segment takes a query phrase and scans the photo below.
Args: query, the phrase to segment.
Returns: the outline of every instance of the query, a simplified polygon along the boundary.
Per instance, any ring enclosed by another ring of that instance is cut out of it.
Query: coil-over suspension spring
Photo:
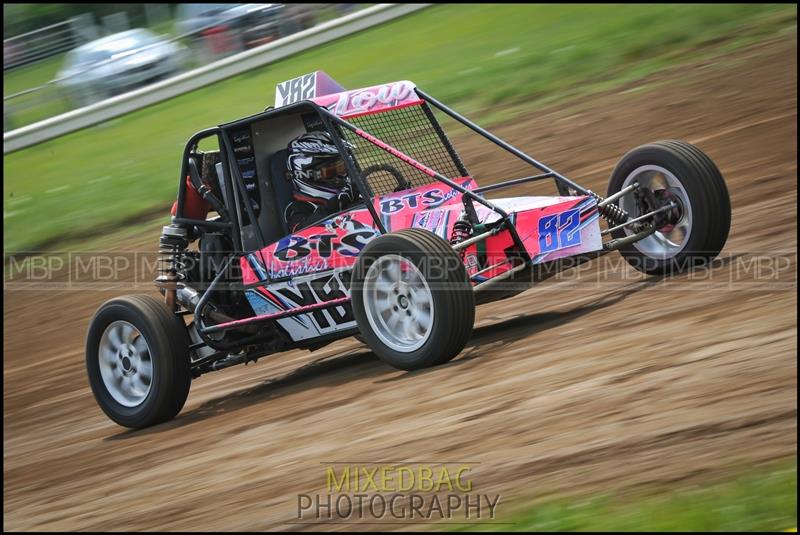
[[[160,238],[158,265],[159,274],[155,281],[156,286],[164,290],[166,303],[170,308],[174,310],[176,299],[176,293],[186,279],[186,265],[184,254],[188,245],[187,232],[185,228],[173,225],[163,227],[162,234]]]
[[[629,216],[626,212],[613,202],[603,204],[604,198],[588,189],[588,194],[597,200],[598,211],[603,218],[611,225],[620,225],[628,220]]]
[[[474,230],[472,225],[465,215],[463,215],[454,223],[450,238],[450,244],[455,245],[467,239],[472,235]],[[463,259],[466,249],[462,249],[460,253]]]

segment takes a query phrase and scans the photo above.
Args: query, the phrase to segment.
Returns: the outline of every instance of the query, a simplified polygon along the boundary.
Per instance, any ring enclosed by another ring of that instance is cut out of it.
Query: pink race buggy
[[[631,264],[647,274],[667,274],[709,262],[720,253],[729,233],[731,208],[725,183],[715,164],[699,149],[681,141],[662,141],[641,146],[627,153],[613,170],[605,198],[585,188],[481,128],[406,81],[346,91],[320,71],[278,85],[275,108],[194,134],[185,146],[174,215],[160,237],[161,272],[155,282],[163,297],[131,296],[108,300],[94,315],[87,335],[86,366],[93,393],[104,412],[119,425],[140,429],[173,418],[184,405],[193,377],[293,348],[313,349],[355,334],[388,364],[407,371],[437,365],[452,359],[463,349],[473,330],[476,305],[513,296],[553,275],[613,251],[620,251]],[[286,178],[286,142],[311,129],[330,133],[361,198],[354,205],[290,233],[282,215],[293,194]],[[480,187],[474,180],[434,114],[445,114],[537,169],[534,175]],[[558,196],[489,197],[498,190],[544,180],[554,180]],[[201,144],[215,143],[219,150],[200,150]]]

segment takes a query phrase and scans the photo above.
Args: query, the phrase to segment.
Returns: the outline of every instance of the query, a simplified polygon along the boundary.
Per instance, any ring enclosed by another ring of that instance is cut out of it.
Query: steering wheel
[[[397,187],[392,192],[397,192],[408,189],[412,187],[411,183],[394,167],[388,164],[377,164],[365,168],[362,172],[362,177],[366,183],[368,176],[377,172],[384,172],[389,174],[394,178],[397,183]]]

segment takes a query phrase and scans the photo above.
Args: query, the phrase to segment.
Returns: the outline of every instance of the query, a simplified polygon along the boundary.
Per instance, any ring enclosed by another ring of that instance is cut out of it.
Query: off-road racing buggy
[[[587,189],[474,124],[406,80],[347,92],[320,71],[278,85],[275,108],[194,134],[184,148],[174,216],[160,238],[161,271],[155,282],[164,297],[131,296],[112,299],[101,306],[93,318],[87,335],[86,362],[90,384],[99,406],[119,425],[140,429],[173,418],[185,403],[192,380],[206,373],[294,348],[314,349],[355,334],[392,367],[412,370],[444,363],[462,351],[472,332],[477,304],[509,297],[556,274],[613,251],[620,251],[633,266],[649,275],[684,270],[716,257],[728,237],[731,207],[726,186],[717,166],[698,148],[678,140],[646,144],[626,153],[612,172],[606,198]],[[281,215],[293,196],[286,175],[286,142],[310,130],[329,132],[361,197],[361,202],[290,233]],[[471,176],[434,113],[446,115],[537,169],[534,175],[480,187]],[[553,179],[559,195],[489,198],[491,192]],[[214,141],[218,150],[200,150],[199,144]]]

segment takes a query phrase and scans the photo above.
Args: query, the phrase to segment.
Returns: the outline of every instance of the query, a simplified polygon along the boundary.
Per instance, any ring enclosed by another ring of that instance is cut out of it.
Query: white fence
[[[373,6],[319,25],[267,44],[218,61],[158,83],[4,133],[3,138],[3,153],[7,154],[36,144],[125,114],[273,62],[297,53],[425,8],[432,4],[378,4]],[[324,70],[324,65],[317,67]]]
[[[12,37],[3,39],[4,50],[3,55],[3,67],[4,71],[20,66],[30,64],[71,49],[89,40],[95,36],[86,36],[83,28],[87,26],[85,18],[75,17],[69,20]]]

